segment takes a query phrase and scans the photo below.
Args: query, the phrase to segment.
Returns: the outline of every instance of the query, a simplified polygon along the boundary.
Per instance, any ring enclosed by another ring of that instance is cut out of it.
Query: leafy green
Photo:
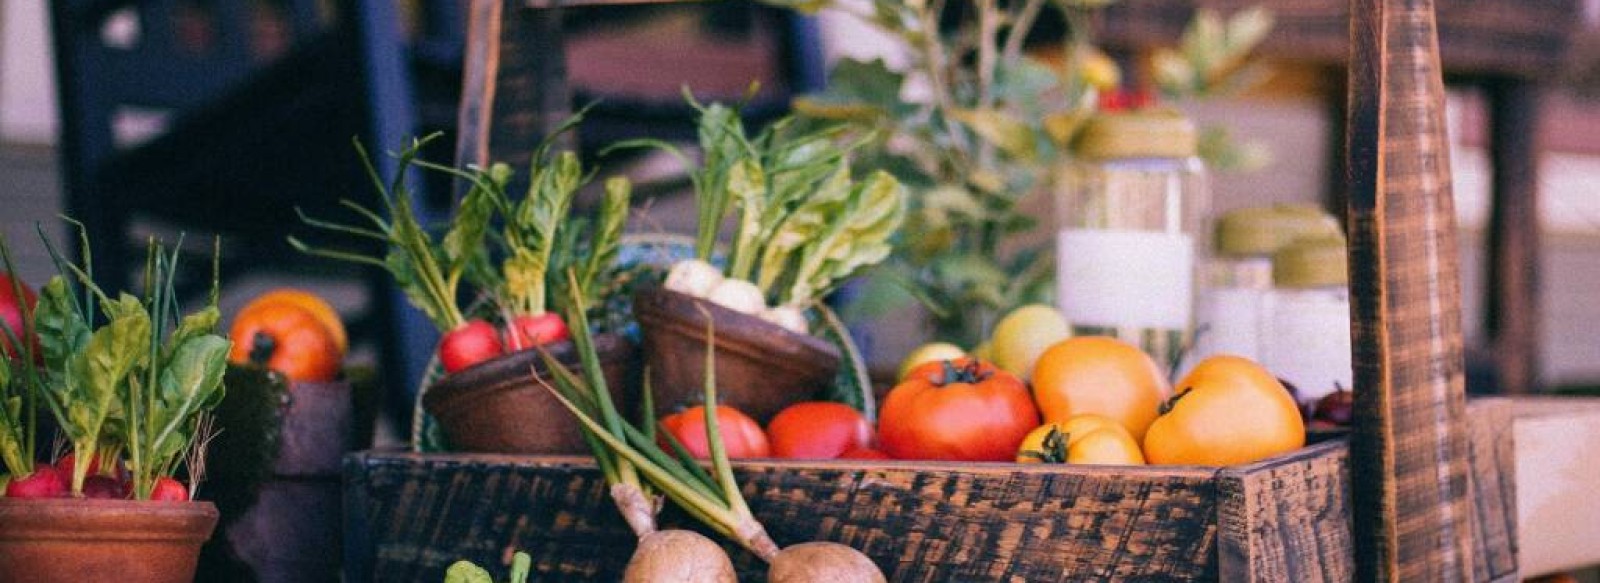
[[[292,236],[287,239],[292,246],[303,253],[386,269],[412,305],[425,313],[440,331],[454,330],[465,322],[456,296],[464,274],[481,260],[482,240],[489,227],[490,213],[485,211],[487,193],[481,192],[492,187],[477,182],[461,202],[452,229],[437,243],[416,215],[406,177],[413,165],[428,166],[417,158],[425,146],[441,134],[415,140],[398,154],[396,174],[387,186],[378,175],[371,159],[358,140],[353,143],[383,203],[383,216],[346,200],[343,204],[370,223],[370,227],[329,222],[302,215],[301,220],[311,227],[381,242],[387,247],[383,256],[375,257],[349,251],[315,248]],[[490,178],[505,176],[491,173]]]
[[[486,570],[468,561],[463,561],[454,562],[446,571],[444,583],[494,583],[492,575]]]

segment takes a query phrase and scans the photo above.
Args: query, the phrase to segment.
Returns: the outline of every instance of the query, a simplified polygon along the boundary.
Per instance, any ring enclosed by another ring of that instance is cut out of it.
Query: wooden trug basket
[[[1504,402],[1465,403],[1456,236],[1433,2],[1429,0],[1352,0],[1348,164],[1356,419],[1352,435],[1255,464],[1224,468],[1162,466],[1105,468],[901,462],[757,462],[740,464],[745,494],[779,545],[818,539],[842,541],[868,552],[894,581],[1202,580],[1241,581],[1513,581],[1518,577],[1510,416]],[[366,453],[346,458],[346,569],[350,581],[439,581],[446,565],[463,558],[494,566],[508,564],[513,548],[531,552],[542,580],[615,580],[635,542],[601,490],[599,472],[579,458]],[[473,0],[458,162],[525,159],[522,149],[564,116],[569,97],[560,68],[559,43],[547,34],[558,27],[561,9],[514,0]],[[743,575],[758,581],[763,567],[737,551]],[[534,44],[547,49],[540,58],[525,50]],[[684,523],[669,510],[664,522]]]

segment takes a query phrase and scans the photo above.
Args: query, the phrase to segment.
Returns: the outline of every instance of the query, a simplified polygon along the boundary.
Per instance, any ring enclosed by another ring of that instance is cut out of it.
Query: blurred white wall
[[[46,0],[0,0],[0,141],[43,144],[53,143],[56,135],[56,117],[52,54],[48,24],[48,11]]]

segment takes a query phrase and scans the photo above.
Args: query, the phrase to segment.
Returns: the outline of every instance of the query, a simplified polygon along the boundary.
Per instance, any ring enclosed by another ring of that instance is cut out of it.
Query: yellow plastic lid
[[[1080,132],[1074,150],[1080,157],[1091,159],[1154,158],[1188,158],[1197,154],[1197,132],[1193,123],[1183,115],[1171,111],[1104,112],[1090,118]]]
[[[1296,239],[1273,254],[1273,278],[1275,287],[1308,288],[1346,286],[1348,281],[1348,255],[1345,239],[1341,236],[1311,236]]]

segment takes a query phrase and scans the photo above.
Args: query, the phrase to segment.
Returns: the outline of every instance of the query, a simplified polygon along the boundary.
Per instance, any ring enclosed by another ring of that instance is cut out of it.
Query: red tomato
[[[717,421],[727,455],[730,459],[770,457],[771,452],[768,438],[754,419],[729,406],[719,405],[716,409]],[[681,412],[668,415],[660,420],[661,428],[670,433],[696,458],[707,459],[711,456],[705,421],[705,406],[696,406]]]
[[[869,460],[882,460],[893,459],[887,454],[877,449],[862,447],[858,447],[847,450],[837,457],[840,459]]]
[[[513,351],[527,349],[537,346],[569,339],[570,335],[567,325],[558,315],[552,312],[547,312],[539,315],[525,315],[514,317],[506,327],[506,348]]]
[[[182,483],[170,477],[159,477],[154,484],[149,500],[154,501],[180,502],[189,500],[188,490]]]
[[[990,363],[964,358],[956,360],[928,362],[913,369],[906,379],[890,391],[880,411],[879,442],[884,452],[897,459],[979,461],[1011,461],[1025,436],[1039,424],[1039,414],[1024,383],[1014,375],[1000,370]]]
[[[835,402],[801,402],[783,409],[768,423],[767,432],[774,457],[798,459],[835,459],[849,449],[869,447],[872,437],[872,428],[861,413],[847,405]]]
[[[500,355],[504,352],[498,330],[486,321],[480,320],[471,320],[442,336],[438,350],[439,358],[446,372],[455,372]]]
[[[12,358],[17,354],[10,341],[10,336],[14,335],[20,339],[26,338],[35,355],[39,355],[38,337],[25,329],[23,317],[23,305],[30,313],[36,308],[37,300],[35,292],[19,279],[14,282],[8,273],[0,272],[0,319],[9,330],[10,335],[0,331],[0,353]],[[16,294],[15,286],[20,286],[21,296],[20,301]]]
[[[290,381],[323,382],[330,381],[337,377],[342,362],[336,337],[313,312],[303,307],[286,303],[273,303],[255,307],[235,318],[230,334],[233,344],[228,361],[238,363],[250,363],[283,373]]]

